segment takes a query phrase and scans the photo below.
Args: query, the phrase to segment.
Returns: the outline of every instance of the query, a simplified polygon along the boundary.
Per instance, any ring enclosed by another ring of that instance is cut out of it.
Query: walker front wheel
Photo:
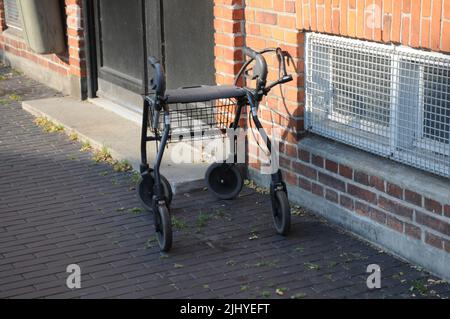
[[[240,192],[243,186],[243,178],[240,172],[236,166],[232,164],[222,163],[213,163],[208,169],[205,175],[205,181],[209,190],[217,197],[221,199],[227,200],[235,198]]]
[[[287,235],[290,229],[291,221],[291,215],[290,206],[287,195],[284,190],[279,190],[275,192],[275,193],[272,199],[273,203],[272,204],[273,222],[274,221],[275,228],[278,234],[285,236]]]
[[[172,245],[172,229],[170,215],[169,210],[165,204],[158,204],[155,212],[155,227],[158,243],[161,251],[167,252],[171,249]]]

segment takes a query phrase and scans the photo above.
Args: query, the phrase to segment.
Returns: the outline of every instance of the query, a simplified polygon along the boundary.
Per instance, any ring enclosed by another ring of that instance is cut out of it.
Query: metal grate
[[[308,130],[342,142],[450,178],[450,56],[436,53],[425,52],[404,47],[392,46],[313,33],[307,35],[306,54],[306,100],[307,106],[306,123]]]
[[[225,135],[226,131],[230,126],[234,119],[237,105],[237,100],[233,98],[229,99],[219,99],[205,102],[189,103],[178,103],[169,105],[169,111],[171,128],[170,141],[175,142],[188,139],[189,140],[205,139]],[[163,113],[161,111],[157,129],[160,135],[164,127],[164,122]],[[149,112],[149,122],[153,124],[152,112]]]
[[[22,24],[18,7],[17,2],[17,0],[4,0],[5,15],[6,21],[6,25],[9,27],[15,28],[17,29],[22,30]]]

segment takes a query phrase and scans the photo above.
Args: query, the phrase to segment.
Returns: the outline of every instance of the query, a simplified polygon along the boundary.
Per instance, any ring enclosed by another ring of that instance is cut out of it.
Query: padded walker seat
[[[204,102],[218,99],[237,98],[245,96],[246,94],[245,90],[239,87],[235,86],[211,86],[201,85],[203,86],[184,87],[176,89],[170,90],[166,90],[167,104],[183,103],[187,103]]]

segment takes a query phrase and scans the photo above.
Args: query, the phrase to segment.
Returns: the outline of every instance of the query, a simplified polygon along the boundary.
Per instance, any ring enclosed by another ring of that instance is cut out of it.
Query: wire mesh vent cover
[[[22,29],[22,24],[21,20],[17,3],[17,0],[4,0],[5,15],[6,23],[7,26],[12,27],[18,29]]]
[[[443,176],[450,177],[450,56],[436,53],[430,53],[403,47],[385,45],[313,33],[307,35],[306,52],[306,128],[313,132],[342,142]]]

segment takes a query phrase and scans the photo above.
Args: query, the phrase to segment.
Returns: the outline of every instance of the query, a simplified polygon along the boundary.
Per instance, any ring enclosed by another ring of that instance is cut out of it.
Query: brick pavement
[[[270,216],[270,202],[268,196],[246,188],[238,199],[231,201],[215,200],[206,190],[177,195],[172,205],[172,213],[174,220],[174,249],[168,254],[160,254],[155,240],[151,214],[140,209],[132,173],[118,173],[106,164],[93,162],[91,152],[80,152],[81,144],[70,140],[64,133],[45,133],[33,123],[33,117],[20,108],[20,100],[53,96],[57,93],[4,67],[0,67],[0,298],[292,298],[395,298],[450,297],[450,286],[425,272],[386,253],[319,219],[305,211],[293,216],[292,232],[287,239],[275,235]],[[366,266],[373,263],[382,266],[382,289],[370,290],[366,287]],[[74,263],[80,265],[82,270],[82,289],[71,290],[66,287],[66,266]]]

